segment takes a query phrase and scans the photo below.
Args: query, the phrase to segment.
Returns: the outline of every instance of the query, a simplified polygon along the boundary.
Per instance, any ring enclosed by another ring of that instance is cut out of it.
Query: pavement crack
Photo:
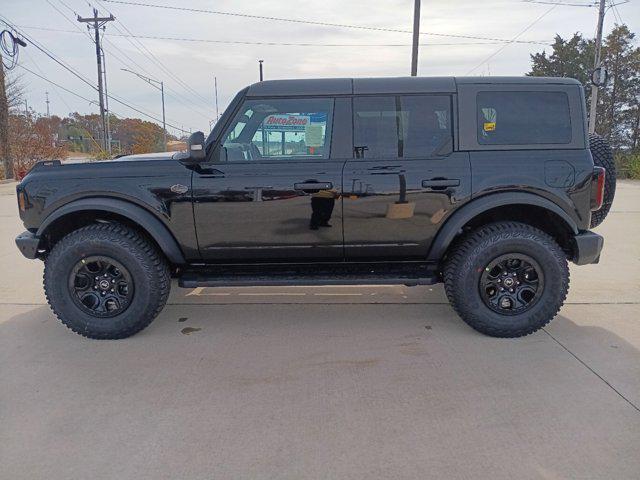
[[[541,329],[554,341],[567,352],[586,368],[591,372],[604,383],[619,396],[631,406],[640,414],[640,408],[636,405],[617,389],[609,382],[592,368],[584,361],[574,353],[567,347],[549,332],[545,327]]]

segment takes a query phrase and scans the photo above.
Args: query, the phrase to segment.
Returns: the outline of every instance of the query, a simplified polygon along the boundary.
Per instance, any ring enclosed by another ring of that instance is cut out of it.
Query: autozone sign
[[[265,129],[269,130],[288,131],[304,131],[306,126],[310,124],[310,117],[306,115],[273,114],[266,117],[263,123]]]

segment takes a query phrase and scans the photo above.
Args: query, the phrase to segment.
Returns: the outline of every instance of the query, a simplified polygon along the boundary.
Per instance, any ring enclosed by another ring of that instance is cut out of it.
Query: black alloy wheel
[[[130,273],[122,264],[107,256],[92,256],[82,259],[75,265],[69,276],[68,285],[72,299],[81,310],[95,317],[106,318],[113,317],[125,311],[131,303],[134,293],[134,283]]]
[[[541,296],[544,288],[544,277],[542,269],[534,259],[526,255],[517,253],[512,253],[498,256],[486,266],[480,278],[479,285],[481,297],[486,306],[496,313],[507,315],[517,315],[525,312],[532,308]]]

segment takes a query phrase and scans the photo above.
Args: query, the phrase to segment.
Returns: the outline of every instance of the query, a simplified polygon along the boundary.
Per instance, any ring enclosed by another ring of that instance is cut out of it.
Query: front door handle
[[[294,183],[294,190],[326,190],[334,188],[332,182],[303,182],[301,183]]]
[[[440,178],[436,179],[424,180],[422,182],[422,187],[427,188],[434,189],[432,190],[445,189],[451,187],[456,187],[460,185],[460,179],[448,179]]]

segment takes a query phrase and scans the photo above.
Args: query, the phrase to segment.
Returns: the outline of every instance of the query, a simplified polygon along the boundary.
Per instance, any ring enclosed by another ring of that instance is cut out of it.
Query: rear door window
[[[401,158],[424,158],[451,153],[453,141],[451,122],[451,100],[450,96],[434,95],[408,95],[404,96],[361,97],[354,98],[354,145],[357,157],[374,159],[394,157]]]
[[[477,93],[477,137],[479,145],[524,145],[547,144],[567,144],[572,142],[572,129],[568,95],[563,92],[551,92],[533,91],[529,92],[507,91],[489,91]]]

